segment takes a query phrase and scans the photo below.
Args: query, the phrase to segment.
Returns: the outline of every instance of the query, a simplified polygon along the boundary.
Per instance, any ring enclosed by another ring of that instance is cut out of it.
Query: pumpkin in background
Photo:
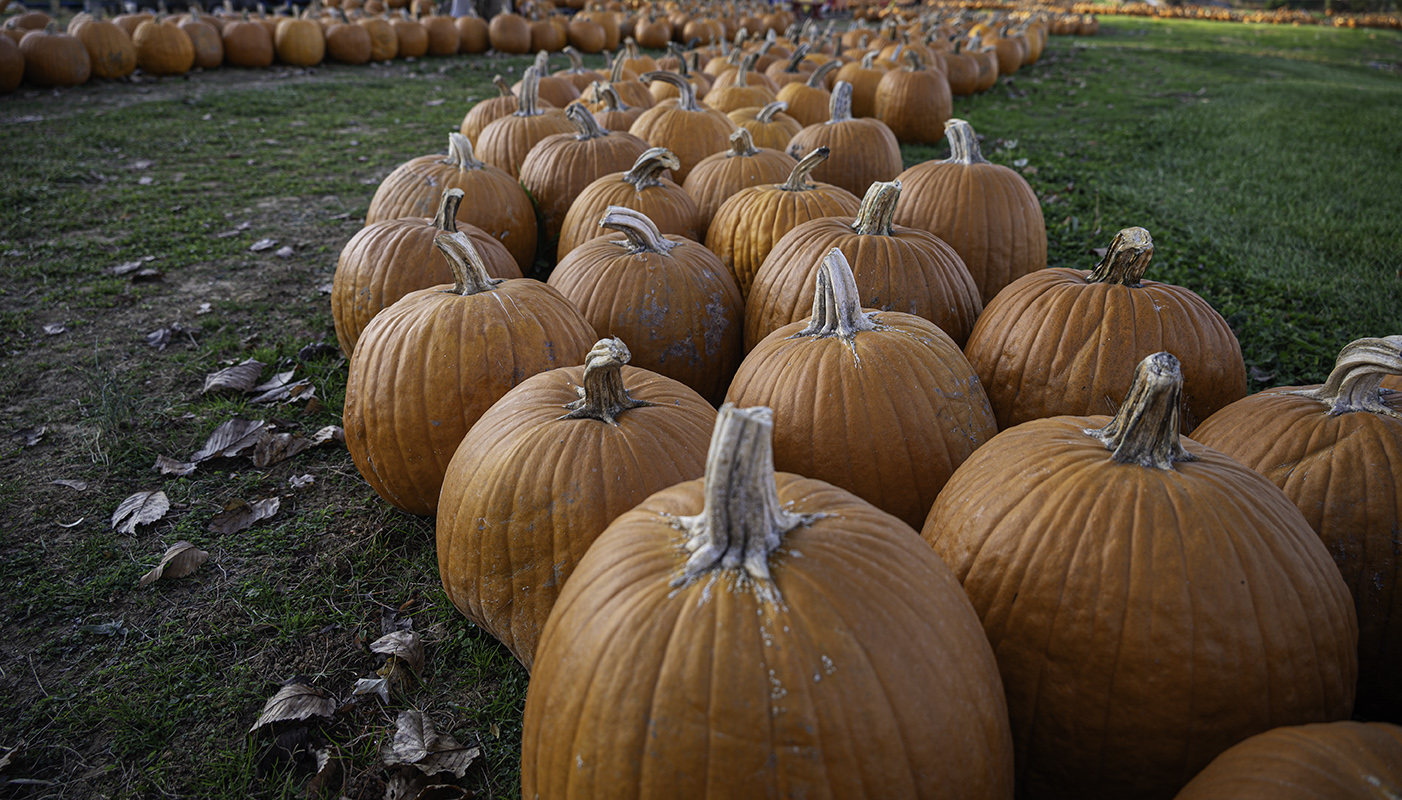
[[[432,154],[415,158],[399,166],[382,181],[370,203],[365,224],[405,217],[427,217],[435,213],[445,188],[462,188],[468,201],[458,208],[457,221],[480,228],[497,239],[512,254],[523,273],[533,268],[537,241],[537,228],[534,209],[529,196],[510,175],[475,158],[470,142],[460,134],[449,134],[448,155]]]
[[[440,497],[437,525],[438,564],[445,592],[461,613],[501,641],[530,670],[538,640],[561,589],[588,548],[609,523],[659,490],[701,476],[716,411],[698,395],[679,382],[627,364],[631,355],[622,340],[605,338],[596,343],[581,366],[565,367],[535,375],[509,391],[467,433],[449,465]]]
[[[922,534],[958,576],[978,614],[999,661],[1012,724],[1019,792],[1028,797],[1170,798],[1218,754],[1247,737],[1276,726],[1348,719],[1355,699],[1357,625],[1348,591],[1322,544],[1290,501],[1265,478],[1228,457],[1178,434],[1183,380],[1178,359],[1162,351],[1139,363],[1116,416],[1065,416],[1008,427],[973,453],[954,474],[932,507]]]
[[[497,97],[485,99],[475,104],[464,117],[459,130],[476,147],[481,131],[492,122],[515,113],[520,107],[519,101],[515,93],[501,75],[494,75],[493,82],[499,93]],[[550,107],[543,104],[537,97],[537,103],[545,107]]]
[[[777,95],[778,100],[788,104],[788,114],[802,127],[821,123],[829,119],[831,93],[826,87],[825,80],[841,66],[841,62],[833,60],[824,63],[807,76],[807,81],[788,84],[781,88]]]
[[[279,60],[290,65],[301,67],[309,67],[319,65],[325,57],[325,42],[324,35],[319,25],[308,19],[286,18],[278,22],[274,40],[274,45]]]
[[[561,110],[541,107],[537,104],[537,91],[538,69],[533,66],[525,71],[519,95],[520,108],[516,112],[491,122],[481,131],[475,148],[483,161],[506,172],[514,179],[519,177],[521,163],[533,147],[542,140],[552,135],[573,132],[574,128]]]
[[[147,12],[137,12],[139,13],[120,14],[113,18],[113,22],[127,32],[128,36],[134,37],[135,32],[141,23],[155,19],[154,14]]]
[[[677,67],[674,71],[684,80],[691,85],[697,101],[702,101],[706,96],[710,88],[710,78],[701,72],[692,72],[685,58],[677,58]],[[654,81],[648,84],[648,90],[658,104],[669,98],[676,98],[680,97],[680,91],[675,84],[663,81]]]
[[[856,117],[875,117],[876,88],[887,70],[875,62],[879,51],[871,50],[860,61],[843,65],[836,73],[836,81],[845,82],[852,86],[851,112]]]
[[[979,74],[979,64],[977,58],[974,54],[965,51],[962,42],[956,40],[951,51],[946,54],[946,78],[952,95],[965,96],[974,94],[977,90]]]
[[[982,381],[1003,430],[1030,420],[1069,414],[1085,415],[1111,412],[1141,360],[1162,349],[1174,353],[1188,370],[1183,388],[1183,427],[1186,433],[1221,408],[1247,395],[1246,369],[1236,337],[1222,316],[1188,288],[1142,279],[1154,253],[1152,238],[1142,227],[1120,230],[1096,268],[1088,272],[1064,268],[1040,269],[1013,282],[985,307],[964,349]]]
[[[625,105],[614,88],[596,82],[592,85],[589,93],[581,98],[594,115],[599,125],[611,131],[628,132],[636,120],[647,109]]]
[[[586,68],[579,50],[572,47],[566,47],[563,51],[570,61],[570,67],[555,73],[554,77],[566,79],[572,83],[579,93],[583,93],[595,82],[600,82],[604,80],[604,76],[595,70]]]
[[[602,24],[586,17],[575,15],[567,25],[567,34],[570,45],[586,53],[594,54],[604,51],[607,41],[606,32]]]
[[[558,258],[563,259],[575,248],[590,240],[608,234],[597,224],[609,206],[621,206],[639,211],[650,219],[662,233],[674,233],[699,242],[699,210],[690,195],[675,182],[664,176],[667,170],[677,170],[679,159],[663,147],[652,147],[643,153],[628,171],[604,176],[587,186],[572,203],[563,223],[557,250]]]
[[[443,192],[437,214],[432,218],[402,218],[380,221],[362,228],[344,247],[339,257],[331,292],[331,307],[336,334],[342,353],[348,357],[352,355],[361,332],[374,316],[410,292],[452,282],[454,278],[448,263],[435,250],[434,241],[439,233],[452,233],[458,230],[456,216],[463,194],[462,189],[450,188]],[[522,277],[521,270],[508,250],[491,235],[472,225],[464,225],[466,233],[483,262],[489,276],[502,279]]]
[[[790,175],[798,162],[780,149],[759,149],[755,145],[748,130],[742,127],[730,136],[731,146],[728,151],[710,156],[700,162],[683,183],[683,189],[695,199],[699,210],[699,227],[703,241],[713,217],[723,203],[741,190],[753,186],[780,183]]]
[[[189,16],[178,23],[178,27],[190,38],[194,54],[193,66],[202,69],[213,69],[221,66],[224,60],[224,49],[221,33],[210,20],[213,19],[200,14],[198,7],[192,7]]]
[[[350,22],[342,10],[337,9],[333,17],[333,22],[325,29],[326,55],[332,61],[349,64],[366,64],[371,60],[372,50],[372,43],[370,34],[364,27]]]
[[[886,123],[900,143],[934,145],[944,138],[943,129],[952,112],[952,98],[950,86],[943,72],[927,68],[915,51],[911,50],[904,55],[908,66],[889,71],[882,77],[877,87],[875,108],[875,117]]]
[[[446,56],[458,54],[460,48],[460,34],[453,17],[439,14],[429,14],[420,18],[419,22],[427,36],[427,56]]]
[[[922,525],[938,493],[958,466],[997,432],[992,410],[974,372],[954,341],[930,320],[901,312],[864,312],[852,268],[840,249],[834,248],[818,263],[809,316],[774,330],[746,356],[725,398],[728,403],[771,406],[782,421],[775,429],[775,467],[812,476],[844,488],[913,526]]]
[[[624,59],[621,52],[611,62],[607,85],[612,87],[626,105],[637,107],[646,110],[657,104],[648,87],[637,79],[637,74],[624,68]]]
[[[524,18],[514,13],[501,13],[492,17],[488,26],[488,34],[491,47],[498,52],[509,54],[525,54],[531,52],[531,26]]]
[[[571,78],[552,75],[549,70],[549,52],[542,50],[537,53],[534,64],[537,76],[537,104],[545,108],[564,108],[579,98],[581,93]],[[519,96],[525,79],[524,73],[522,80],[512,85],[512,92]]]
[[[401,9],[397,15],[391,15],[389,22],[397,41],[397,58],[418,58],[427,54],[429,46],[429,39],[428,32],[418,20],[410,16],[408,9]]]
[[[41,11],[29,11],[20,6],[19,13],[4,20],[3,26],[0,31],[18,45],[30,31],[43,31],[56,22],[51,16]]]
[[[635,364],[684,383],[712,403],[719,403],[743,356],[744,301],[731,275],[711,252],[697,242],[676,235],[664,236],[647,216],[630,208],[611,206],[598,222],[599,227],[623,233],[623,239],[606,235],[581,244],[561,260],[549,277],[549,284],[572,302],[600,335],[618,337],[634,343],[632,349]]]
[[[751,53],[742,60],[738,69],[726,73],[715,79],[707,96],[707,104],[725,115],[740,108],[762,107],[777,100],[777,88],[772,81],[761,73],[752,70],[759,54]]]
[[[879,120],[854,118],[851,113],[851,85],[839,81],[833,91],[830,104],[830,118],[825,122],[808,126],[793,137],[788,148],[790,154],[806,152],[820,146],[826,146],[843,157],[830,160],[813,171],[814,179],[840,186],[857,196],[862,196],[873,182],[893,180],[902,172],[902,162],[898,142],[888,126]]]
[[[1264,475],[1292,500],[1328,549],[1352,594],[1359,621],[1359,673],[1357,713],[1368,719],[1402,720],[1402,551],[1399,547],[1402,510],[1402,394],[1381,389],[1383,377],[1402,375],[1402,336],[1356,340],[1343,348],[1325,385],[1276,388],[1245,397],[1217,411],[1193,432],[1193,439],[1221,451]]]
[[[807,43],[802,43],[785,59],[777,59],[765,69],[765,74],[774,81],[776,94],[784,87],[791,83],[801,83],[807,80],[816,67],[807,59],[811,46]]]
[[[15,42],[7,36],[0,36],[5,41],[0,41],[0,93],[5,93],[13,91],[21,84],[24,75],[25,63],[24,56]]]
[[[1402,796],[1402,728],[1388,723],[1338,722],[1276,728],[1252,737],[1223,752],[1176,796],[1176,800],[1331,800],[1347,798],[1386,800]]]
[[[484,53],[490,48],[490,42],[487,22],[477,15],[474,9],[470,9],[468,14],[454,18],[454,25],[459,35],[459,53],[468,54],[479,54]]]
[[[898,211],[895,220],[898,224],[924,229],[946,241],[959,253],[979,287],[984,304],[989,303],[1008,283],[1047,266],[1047,236],[1040,200],[1025,179],[1010,168],[988,162],[981,156],[976,134],[967,121],[951,118],[944,125],[951,149],[950,159],[920,163],[901,173],[899,178],[907,188],[908,199]]]
[[[775,101],[760,107],[745,107],[730,111],[727,115],[735,125],[748,131],[753,138],[757,146],[782,151],[786,150],[789,142],[802,127],[797,120],[785,113],[788,104],[782,101]]]
[[[18,46],[24,62],[22,77],[38,87],[73,86],[84,84],[91,75],[91,59],[82,42],[75,37],[59,31],[56,23],[50,22],[46,28],[30,30],[25,33]]]
[[[756,186],[741,190],[723,203],[713,217],[706,238],[706,246],[718,256],[735,277],[743,295],[748,298],[755,277],[769,253],[782,237],[799,224],[820,217],[857,214],[861,201],[845,189],[831,184],[810,182],[808,178],[812,171],[830,156],[828,148],[819,147],[798,161],[785,183]]]
[[[398,37],[393,27],[388,19],[381,17],[362,17],[355,22],[364,27],[371,36],[372,47],[371,60],[376,61],[385,61],[395,58],[398,54]]]
[[[510,389],[536,373],[581,362],[597,337],[571,304],[550,287],[533,279],[492,280],[465,233],[441,234],[434,241],[452,268],[456,283],[410,293],[372,319],[362,333],[350,361],[343,416],[347,447],[360,473],[383,499],[405,512],[423,515],[435,513],[444,474],[461,440],[478,418]]]
[[[137,66],[136,49],[129,35],[112,21],[103,19],[99,8],[90,20],[82,25],[70,24],[69,33],[81,41],[89,54],[92,77],[114,79],[130,75]]]
[[[648,82],[659,81],[670,83],[680,91],[675,105],[657,105],[644,112],[631,127],[629,132],[655,147],[664,147],[674,153],[680,164],[674,171],[675,179],[681,183],[696,164],[708,156],[727,149],[729,136],[736,130],[736,125],[720,111],[698,104],[691,86],[678,74],[664,72],[650,72],[643,76]]]
[[[230,66],[249,68],[263,68],[272,64],[275,57],[275,50],[272,36],[261,22],[251,19],[245,11],[240,19],[229,20],[225,25],[222,32],[226,64]]]
[[[525,710],[521,772],[523,797],[712,799],[750,797],[952,797],[1009,800],[1014,794],[1006,708],[992,655],[964,596],[945,565],[898,520],[831,484],[773,470],[770,410],[726,407],[719,413],[703,477],[659,492],[613,522],[593,544],[559,595],[538,646]]]
[[[861,306],[916,315],[934,323],[962,348],[982,310],[976,287],[958,255],[937,237],[923,230],[894,226],[890,222],[902,193],[900,181],[872,183],[855,216],[829,216],[807,221],[794,227],[777,242],[760,267],[746,299],[745,340],[747,351],[778,329],[807,317],[825,254],[833,248],[840,248],[855,275]]]

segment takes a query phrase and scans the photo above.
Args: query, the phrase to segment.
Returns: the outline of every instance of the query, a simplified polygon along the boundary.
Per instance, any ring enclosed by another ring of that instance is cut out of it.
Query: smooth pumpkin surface
[[[1222,753],[1177,795],[1178,800],[1381,800],[1402,797],[1402,728],[1392,724],[1345,721],[1332,723],[1277,728],[1250,738]]]

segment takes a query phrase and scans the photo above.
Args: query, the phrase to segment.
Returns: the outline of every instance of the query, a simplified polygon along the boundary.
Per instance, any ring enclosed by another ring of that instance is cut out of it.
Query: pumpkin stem
[[[1115,283],[1130,287],[1138,286],[1153,256],[1154,248],[1149,232],[1141,227],[1130,227],[1118,232],[1104,256],[1087,279],[1087,283]]]
[[[1295,391],[1290,393],[1313,399],[1330,406],[1329,416],[1334,416],[1357,411],[1365,411],[1396,418],[1402,418],[1402,412],[1395,411],[1382,402],[1381,380],[1387,375],[1402,375],[1402,335],[1382,338],[1363,338],[1350,343],[1342,349],[1325,384],[1315,389]]]
[[[763,124],[772,124],[774,115],[780,112],[786,111],[789,105],[786,101],[775,101],[764,105],[754,119]]]
[[[578,389],[579,399],[566,405],[569,412],[559,419],[590,419],[617,426],[617,417],[629,409],[652,405],[646,401],[636,400],[628,395],[621,376],[621,367],[630,361],[631,353],[623,342],[616,337],[599,340],[588,353],[585,360],[582,384]]]
[[[599,223],[600,227],[605,227],[622,232],[627,240],[611,240],[627,249],[630,254],[649,253],[667,255],[679,244],[666,239],[651,219],[640,211],[620,206],[609,206]]]
[[[478,252],[472,244],[466,233],[458,231],[453,233],[441,233],[435,236],[434,243],[448,262],[454,276],[455,284],[449,292],[463,296],[474,295],[492,289],[503,281],[489,276],[486,266]]]
[[[586,71],[584,67],[581,53],[572,46],[566,46],[563,51],[569,59],[571,65],[569,71],[571,73],[582,73]]]
[[[825,62],[812,72],[806,82],[806,85],[811,88],[827,91],[825,84],[827,74],[837,69],[841,66],[841,61],[834,59],[829,61]]]
[[[945,134],[950,144],[951,150],[951,156],[944,163],[965,165],[982,164],[990,163],[981,154],[977,136],[970,123],[961,119],[951,118],[945,121]]]
[[[912,49],[905,51],[905,58],[910,71],[920,71],[924,69],[923,63],[918,52]]]
[[[675,170],[680,168],[680,162],[676,155],[666,148],[654,147],[641,154],[633,166],[623,175],[623,180],[633,185],[638,192],[647,188],[660,185],[662,171],[669,169]]]
[[[483,162],[475,158],[471,141],[463,134],[454,132],[449,134],[449,152],[447,158],[442,163],[457,166],[460,172],[474,170],[485,169],[487,165]]]
[[[1180,416],[1182,376],[1179,360],[1168,352],[1158,352],[1147,357],[1137,365],[1129,392],[1112,421],[1102,429],[1088,429],[1084,432],[1104,443],[1116,462],[1160,469],[1172,469],[1175,462],[1198,460],[1183,448],[1180,438]]]
[[[785,534],[812,521],[818,515],[798,515],[784,510],[777,495],[772,444],[772,410],[766,407],[739,408],[729,403],[721,406],[708,453],[704,482],[704,507],[699,515],[676,518],[678,525],[687,536],[685,547],[691,553],[674,585],[685,584],[714,569],[740,571],[757,581],[769,582],[768,555],[780,545]]]
[[[805,43],[795,48],[794,52],[790,57],[784,69],[785,73],[798,73],[800,65],[809,52],[809,45]]]
[[[573,123],[579,132],[575,137],[576,141],[588,141],[610,135],[610,132],[599,125],[593,115],[582,103],[576,101],[570,103],[565,110],[566,117]]]
[[[445,233],[452,233],[457,232],[456,221],[456,214],[465,193],[459,188],[447,188],[443,193],[437,211],[433,220],[433,225],[436,229]]]
[[[534,60],[533,65],[537,70],[540,76],[544,76],[549,75],[549,53],[545,50],[540,50]]]
[[[900,180],[894,180],[889,182],[873,182],[864,196],[852,228],[858,235],[872,235],[889,236],[893,235],[893,218],[902,187]]]
[[[534,66],[527,68],[523,74],[519,96],[519,107],[514,115],[521,117],[531,117],[545,113],[538,108],[538,95],[540,71]]]
[[[627,111],[630,107],[625,105],[616,90],[611,86],[604,86],[596,82],[593,84],[607,111]]]
[[[744,157],[752,157],[759,154],[759,150],[754,145],[750,131],[742,126],[729,136],[731,148],[727,153],[725,158]]]
[[[493,77],[492,82],[498,90],[500,97],[516,97],[510,86],[502,76],[498,74]]]
[[[642,75],[641,80],[646,83],[650,83],[659,80],[677,87],[679,91],[678,108],[691,112],[699,112],[703,111],[697,103],[694,89],[691,83],[678,74],[661,71],[653,71]]]
[[[799,160],[786,181],[780,188],[785,191],[806,191],[816,189],[815,184],[808,182],[808,178],[812,171],[829,158],[830,150],[827,146],[822,146],[815,149]]]
[[[851,109],[853,88],[851,84],[845,81],[838,81],[835,85],[830,98],[830,118],[825,124],[829,125],[852,121]]]
[[[862,68],[868,70],[875,69],[875,60],[880,53],[876,50],[870,50],[863,57],[861,63]]]
[[[613,56],[610,64],[609,79],[611,83],[620,83],[624,81],[623,72],[624,51],[621,47],[619,52]]]
[[[817,274],[817,283],[812,310],[808,325],[794,336],[824,338],[839,337],[855,348],[854,338],[858,332],[876,330],[878,326],[869,315],[862,311],[860,296],[850,264],[839,248],[832,248],[820,264]]]
[[[741,60],[735,80],[733,85],[737,87],[747,87],[749,84],[749,73],[754,67],[760,55],[757,51],[747,55]]]

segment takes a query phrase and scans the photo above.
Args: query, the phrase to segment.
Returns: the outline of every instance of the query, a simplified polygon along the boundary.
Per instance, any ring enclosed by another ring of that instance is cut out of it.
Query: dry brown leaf
[[[456,777],[461,778],[470,764],[480,755],[480,748],[469,748],[460,744],[450,735],[439,735],[431,719],[415,709],[401,712],[397,719],[397,729],[392,740],[383,747],[381,755],[387,766],[412,766],[429,776],[449,771]]]
[[[42,439],[46,431],[46,426],[40,426],[22,429],[14,432],[10,436],[10,440],[14,442],[20,443],[24,446],[33,446],[39,443]]]
[[[414,769],[405,767],[393,771],[386,785],[384,800],[415,800],[427,782],[426,778]]]
[[[211,433],[201,450],[192,455],[190,460],[197,463],[217,456],[235,457],[256,444],[264,430],[271,427],[266,421],[260,420],[254,421],[235,418],[224,422]]]
[[[373,642],[370,646],[372,652],[386,655],[399,659],[409,666],[416,678],[421,675],[424,662],[424,651],[421,639],[416,632],[409,630],[391,632]]]
[[[304,796],[309,800],[318,800],[339,797],[344,783],[341,758],[333,752],[331,747],[314,751],[317,771],[305,787]]]
[[[165,578],[179,578],[187,576],[196,571],[208,558],[208,552],[200,550],[188,541],[179,541],[167,549],[159,564],[140,579],[139,586],[143,588],[156,581]]]
[[[147,491],[133,494],[124,500],[113,513],[110,526],[122,534],[133,535],[137,526],[154,522],[162,518],[170,508],[169,500],[163,491]]]
[[[359,678],[353,690],[353,695],[378,695],[386,706],[390,703],[389,678],[380,677],[378,678]]]
[[[79,480],[61,479],[59,480],[52,481],[52,484],[66,487],[81,492],[86,490],[87,486],[86,482]]]
[[[335,700],[313,686],[298,683],[284,686],[266,702],[250,733],[265,725],[280,722],[307,719],[311,717],[332,717],[336,707]]]
[[[202,393],[206,394],[211,392],[226,391],[250,392],[256,384],[265,365],[254,359],[249,359],[241,363],[212,373],[206,376]]]
[[[289,479],[289,487],[295,490],[302,489],[315,484],[315,477],[310,474],[304,474],[299,476],[294,476]]]
[[[62,334],[67,331],[66,325],[59,323],[52,323],[43,326],[43,331],[46,335],[53,336]]]
[[[259,240],[249,247],[250,251],[255,252],[263,252],[271,249],[277,246],[277,240],[269,238],[265,238]]]
[[[209,531],[225,535],[240,532],[263,520],[275,516],[280,508],[280,499],[275,496],[254,501],[250,504],[238,498],[225,504],[223,511],[212,518],[208,526]]]
[[[306,399],[315,396],[315,389],[308,378],[292,382],[278,380],[286,376],[289,380],[294,372],[280,373],[274,380],[254,388],[252,392],[261,392],[249,401],[255,404],[265,404],[277,402],[288,402],[293,400]]]
[[[157,470],[163,475],[187,476],[195,471],[197,467],[197,463],[193,462],[184,462],[159,454],[153,469]]]
[[[259,468],[265,468],[289,459],[314,446],[315,442],[297,432],[276,434],[266,433],[258,440],[252,455],[254,465]]]

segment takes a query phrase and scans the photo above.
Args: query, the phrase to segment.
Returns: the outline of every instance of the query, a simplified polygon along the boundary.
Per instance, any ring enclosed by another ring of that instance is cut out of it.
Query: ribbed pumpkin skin
[[[41,87],[80,85],[88,80],[91,74],[91,59],[82,42],[69,34],[37,29],[25,33],[18,46],[23,58],[23,70],[21,75],[31,83]]]
[[[977,378],[954,342],[930,321],[904,313],[876,313],[879,330],[857,333],[854,347],[837,338],[791,338],[805,327],[806,321],[789,323],[770,334],[747,355],[731,384],[725,400],[743,407],[762,405],[775,409],[774,460],[776,469],[810,475],[846,489],[914,527],[922,525],[941,488],[957,468],[975,449],[998,433],[992,411]]]
[[[1246,740],[1224,752],[1178,794],[1176,800],[1392,800],[1402,795],[1402,728],[1389,724],[1343,721],[1331,723],[1276,728]]]
[[[705,157],[728,150],[729,137],[736,129],[736,125],[723,114],[709,109],[701,112],[689,112],[673,105],[659,104],[642,113],[628,131],[655,147],[665,147],[673,152],[682,164],[675,172],[677,182],[684,182],[690,171]]]
[[[1012,169],[996,164],[956,165],[934,161],[918,164],[900,173],[899,178],[903,186],[903,201],[896,211],[895,223],[929,231],[948,243],[962,258],[979,288],[985,306],[1001,289],[1022,276],[1047,267],[1047,235],[1041,205],[1028,183]]]
[[[131,74],[136,68],[137,62],[135,45],[123,29],[110,21],[103,19],[92,19],[73,32],[70,24],[70,32],[82,42],[90,57],[91,75],[98,78],[115,79]]]
[[[284,19],[278,23],[274,39],[274,44],[279,60],[291,65],[303,67],[315,66],[321,63],[325,56],[325,38],[320,26],[310,20],[296,19]]]
[[[1148,355],[1165,349],[1183,362],[1183,430],[1188,433],[1215,411],[1247,395],[1246,374],[1238,343],[1228,324],[1205,301],[1182,287],[1145,280],[1135,289],[1112,283],[1087,283],[1088,272],[1052,267],[1019,278],[986,306],[965,346],[965,353],[981,379],[1003,430],[1027,421],[1069,414],[1106,414],[1115,411],[1129,387],[1136,365]]]
[[[764,106],[747,106],[730,111],[727,115],[736,126],[750,131],[756,147],[773,149],[783,153],[795,134],[801,130],[801,124],[791,116],[781,111],[774,114],[767,123],[757,118]],[[775,181],[780,183],[788,175],[786,173]]]
[[[375,61],[383,61],[395,58],[398,53],[398,37],[389,21],[379,17],[368,17],[359,19],[355,23],[365,27],[370,34],[372,46],[371,53],[371,59]]]
[[[789,176],[797,162],[794,158],[780,150],[760,148],[754,155],[737,154],[733,150],[712,155],[700,162],[687,177],[682,186],[695,200],[699,209],[701,240],[706,237],[712,219],[723,203],[740,190],[753,186],[781,183]]]
[[[695,241],[701,240],[699,211],[694,200],[675,182],[664,177],[658,185],[645,188],[640,192],[623,178],[623,171],[599,179],[588,186],[572,203],[562,225],[557,254],[561,260],[577,247],[595,238],[612,235],[611,231],[599,227],[598,222],[607,208],[616,205],[640,211],[652,220],[662,233],[679,235]]]
[[[537,232],[534,209],[529,198],[517,182],[501,170],[494,168],[460,170],[457,166],[445,162],[445,156],[434,154],[412,159],[396,168],[378,187],[367,212],[366,224],[404,217],[432,217],[444,190],[448,188],[460,188],[466,194],[456,216],[457,221],[478,227],[497,238],[512,254],[523,273],[532,268],[537,241]]]
[[[221,66],[224,60],[224,49],[221,34],[205,17],[182,20],[178,27],[189,36],[194,51],[194,66],[203,69],[213,69]]]
[[[534,376],[509,392],[471,428],[450,464],[441,494],[437,529],[438,561],[445,592],[463,614],[503,642],[528,670],[533,664],[535,647],[562,586],[598,535],[615,519],[657,491],[702,475],[716,412],[705,400],[682,384],[646,370],[625,366],[621,375],[631,398],[653,404],[619,413],[615,425],[592,419],[562,419],[563,407],[578,400],[584,368],[567,366]]]
[[[1248,396],[1216,412],[1193,432],[1194,439],[1223,452],[1265,476],[1294,502],[1334,559],[1355,601],[1360,629],[1358,703],[1359,713],[1374,719],[1402,720],[1402,573],[1402,550],[1398,546],[1402,512],[1402,419],[1364,411],[1331,416],[1329,405],[1288,392],[1319,387],[1282,387]],[[1402,415],[1402,393],[1383,394],[1383,404]]]
[[[876,119],[853,119],[836,123],[823,123],[807,126],[790,140],[788,151],[806,153],[821,146],[828,146],[835,156],[817,167],[812,173],[812,180],[835,184],[859,197],[863,196],[873,182],[894,180],[902,173],[903,166],[898,141],[888,126]]]
[[[7,93],[17,88],[23,79],[25,67],[24,57],[16,43],[7,36],[3,36],[4,41],[0,43],[0,93]]]
[[[408,513],[427,515],[435,513],[444,476],[461,439],[484,412],[514,386],[540,372],[582,362],[597,336],[574,308],[552,288],[532,279],[516,279],[469,297],[453,294],[451,284],[411,293],[377,315],[365,328],[351,358],[343,416],[347,445],[359,472],[383,499]]]
[[[629,169],[640,155],[650,147],[647,143],[628,133],[615,133],[611,135],[582,141],[573,133],[561,133],[544,138],[528,153],[521,166],[520,182],[536,202],[545,226],[545,238],[549,240],[559,235],[570,206],[591,183],[608,175]]]
[[[493,121],[483,129],[477,140],[477,155],[481,160],[506,172],[514,178],[519,178],[522,163],[533,147],[541,141],[553,135],[572,133],[575,129],[559,109],[542,109],[543,113],[525,116],[517,112]]]
[[[983,309],[976,287],[955,251],[935,236],[919,229],[895,227],[892,235],[862,235],[853,230],[854,216],[835,216],[811,220],[798,225],[777,242],[760,267],[747,297],[745,335],[747,351],[782,326],[807,318],[811,312],[818,268],[824,256],[834,247],[841,249],[854,270],[864,307],[916,315],[935,323],[962,349]]]
[[[997,653],[1012,720],[1020,797],[1169,798],[1228,746],[1275,726],[1346,719],[1353,708],[1357,629],[1351,601],[1327,553],[1292,504],[1263,477],[1221,454],[1184,437],[1181,444],[1198,459],[1163,470],[1115,462],[1103,444],[1083,431],[1107,425],[1109,416],[1041,419],[1005,430],[976,451],[954,474],[934,504],[922,533],[961,580]]]
[[[529,23],[520,15],[503,13],[493,16],[488,25],[489,40],[492,48],[502,53],[523,54],[531,52],[531,29]]]
[[[139,24],[132,38],[137,51],[137,64],[144,72],[154,75],[179,75],[187,73],[195,64],[194,46],[188,35],[176,25],[158,20],[152,20]]]
[[[1004,702],[982,634],[949,570],[899,520],[826,483],[779,472],[778,499],[794,513],[822,512],[827,516],[789,532],[768,561],[782,605],[765,602],[729,574],[672,587],[687,553],[669,520],[702,511],[703,481],[688,482],[660,492],[618,519],[597,539],[564,588],[540,642],[526,705],[522,751],[522,797],[675,800],[769,797],[840,798],[1011,798]]]
[[[395,34],[397,54],[398,58],[418,58],[427,54],[429,47],[429,36],[427,31],[419,21],[408,17],[395,17],[390,20],[390,25]]]
[[[454,55],[458,53],[460,44],[459,32],[452,16],[431,15],[421,19],[420,23],[427,36],[427,54],[433,56],[443,56]]]
[[[459,36],[459,52],[466,54],[477,54],[484,53],[490,46],[487,22],[476,16],[464,16],[455,18],[454,23]]]
[[[275,50],[272,37],[265,26],[254,20],[231,20],[225,24],[222,34],[224,43],[226,63],[230,66],[250,68],[262,68],[271,65],[275,57]]]
[[[929,68],[915,70],[901,68],[886,73],[877,84],[874,117],[886,123],[899,142],[934,145],[944,138],[944,123],[952,115],[952,95],[949,82],[942,72]]]
[[[434,237],[441,232],[430,218],[404,218],[377,222],[362,229],[347,244],[340,254],[331,292],[331,304],[337,338],[343,354],[351,356],[362,331],[374,316],[411,292],[453,282],[452,271],[433,245]],[[488,275],[497,278],[521,278],[522,274],[514,258],[498,240],[475,226],[460,223],[459,230],[466,233],[487,267]]]
[[[785,113],[800,126],[799,131],[803,127],[824,122],[829,118],[828,106],[830,101],[830,91],[808,86],[803,82],[787,84],[780,89],[776,96],[778,100],[787,103],[789,107]]]

